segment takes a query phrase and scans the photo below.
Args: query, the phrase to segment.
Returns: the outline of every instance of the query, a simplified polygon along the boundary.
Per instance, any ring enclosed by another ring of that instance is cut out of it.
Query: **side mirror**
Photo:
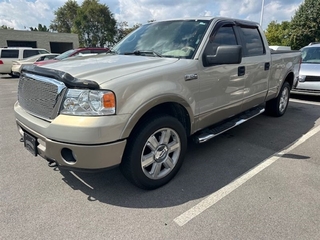
[[[225,46],[220,46],[217,48],[216,55],[205,55],[205,57],[207,65],[211,65],[228,64],[240,64],[242,60],[242,46],[238,45],[223,45]]]

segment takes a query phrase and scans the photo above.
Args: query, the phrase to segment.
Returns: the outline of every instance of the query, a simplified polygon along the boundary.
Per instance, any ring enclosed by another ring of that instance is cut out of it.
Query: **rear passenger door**
[[[243,96],[244,97],[243,106],[243,110],[246,110],[262,103],[263,103],[267,93],[268,87],[268,81],[270,64],[270,57],[271,56],[267,55],[264,42],[259,30],[258,26],[254,25],[243,25],[239,24],[237,28],[242,42],[243,50],[243,54],[242,63],[245,68],[245,84]]]

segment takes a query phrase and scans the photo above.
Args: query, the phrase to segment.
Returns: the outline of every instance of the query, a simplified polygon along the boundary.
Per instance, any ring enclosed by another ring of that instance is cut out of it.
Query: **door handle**
[[[244,76],[245,74],[245,66],[242,66],[238,67],[238,76]]]
[[[269,62],[265,63],[265,65],[264,70],[267,71],[270,69],[270,63]]]

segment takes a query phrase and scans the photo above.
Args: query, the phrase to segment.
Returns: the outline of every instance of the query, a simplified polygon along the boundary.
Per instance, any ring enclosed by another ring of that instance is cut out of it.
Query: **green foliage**
[[[288,46],[292,45],[291,44],[290,37],[290,22],[286,21],[285,21],[281,23],[277,23],[276,21],[271,21],[273,22],[270,22],[266,30],[265,34],[268,41],[269,45]]]
[[[30,27],[31,32],[32,31],[36,31],[49,32],[49,28],[45,27],[47,26],[45,25],[42,26],[42,24],[38,24],[38,28],[34,27],[36,28]]]
[[[94,47],[98,46],[103,47],[106,42],[113,42],[114,36],[116,33],[116,21],[113,16],[109,9],[105,4],[101,4],[96,0],[84,0],[78,12],[74,23],[76,32],[79,36],[80,45],[85,46],[90,46]]]
[[[127,35],[141,26],[143,24],[138,23],[134,25],[132,26],[134,27],[129,27],[127,22],[125,21],[117,24],[117,32],[114,38],[114,42],[112,43],[116,43],[118,42]]]
[[[0,29],[10,30],[14,30],[14,28],[9,27],[5,25],[1,25],[3,26],[0,26]]]
[[[55,19],[51,22],[50,27],[51,30],[61,33],[69,33],[73,32],[74,23],[75,17],[76,19],[78,9],[80,8],[78,4],[75,0],[68,0],[63,6],[58,8],[54,13],[55,15]]]
[[[305,0],[303,4],[301,4],[291,21],[291,41],[293,49],[299,49],[304,46],[308,45],[311,42],[316,42],[320,41],[320,0]]]

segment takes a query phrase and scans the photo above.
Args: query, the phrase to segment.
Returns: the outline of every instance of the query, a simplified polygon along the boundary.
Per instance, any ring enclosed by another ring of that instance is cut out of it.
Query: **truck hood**
[[[314,64],[306,63],[302,63],[301,66],[299,75],[300,73],[300,75],[311,76],[320,76],[320,64]]]
[[[80,79],[88,80],[92,80],[100,84],[110,80],[148,69],[155,68],[175,62],[179,60],[175,58],[169,58],[151,57],[131,55],[99,55],[97,56],[85,57],[69,60],[68,59],[46,65],[41,68],[44,68],[62,71],[68,73],[74,77]],[[103,74],[103,78],[101,78],[101,74]]]

